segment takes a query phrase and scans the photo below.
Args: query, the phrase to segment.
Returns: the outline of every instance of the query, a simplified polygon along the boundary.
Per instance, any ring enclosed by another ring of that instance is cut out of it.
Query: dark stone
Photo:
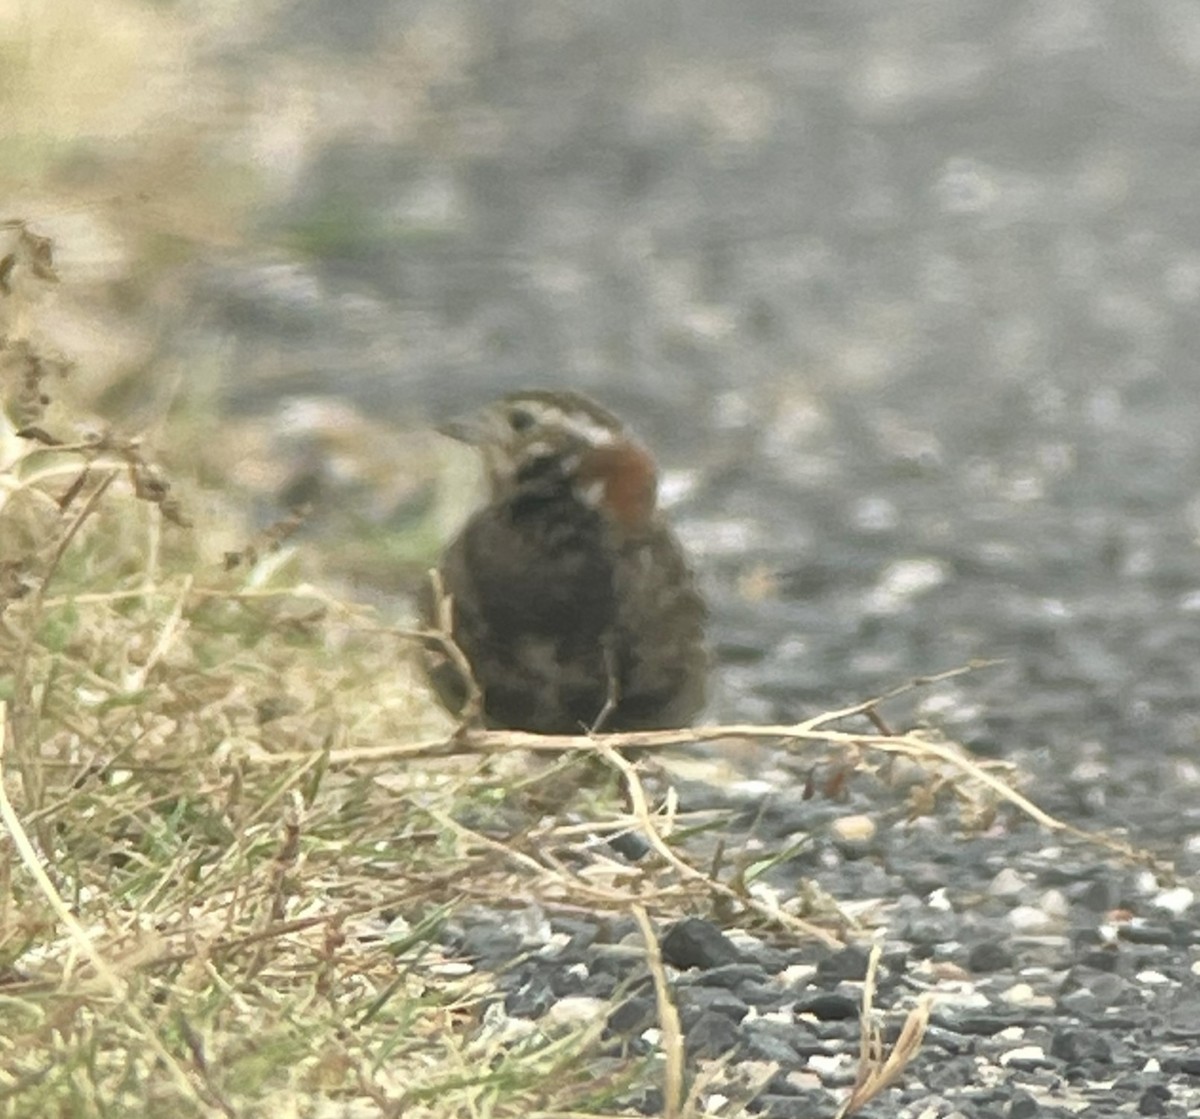
[[[800,1062],[800,1056],[795,1047],[783,1038],[758,1031],[743,1031],[742,1056],[747,1060],[773,1061],[783,1068],[797,1067]]]
[[[846,1044],[857,1044],[860,1038],[860,1026],[857,1019],[821,1021],[814,1024],[814,1033],[816,1038],[823,1042],[835,1044],[826,1046],[827,1050],[838,1052],[845,1051]]]
[[[1117,972],[1121,965],[1121,959],[1115,950],[1108,948],[1094,948],[1078,953],[1077,962],[1082,965],[1098,971]]]
[[[991,940],[975,945],[967,955],[967,968],[977,974],[987,973],[1011,969],[1014,958],[1009,942],[1001,940]]]
[[[754,963],[733,963],[709,969],[693,977],[689,977],[693,983],[707,987],[722,987],[733,990],[745,982],[765,983],[768,977],[762,968]]]
[[[646,982],[650,982],[650,977],[646,969],[644,958],[637,953],[625,949],[619,946],[598,946],[588,958],[588,968],[593,975],[606,974],[622,982],[626,982],[638,976],[643,976]]]
[[[840,1021],[859,1018],[861,1005],[858,1001],[839,994],[823,993],[796,1003],[795,1015],[810,1014],[822,1021]]]
[[[1014,1013],[997,1010],[990,1012],[947,1009],[935,1010],[931,1016],[931,1023],[953,1033],[978,1036],[992,1036],[1013,1025],[1021,1023]]]
[[[1162,1070],[1167,1073],[1181,1072],[1189,1076],[1200,1076],[1200,1051],[1191,1050],[1184,1053],[1163,1055],[1161,1059]]]
[[[763,1008],[769,1008],[777,1006],[784,1000],[784,993],[779,986],[769,983],[759,983],[747,982],[738,985],[734,992],[748,1005]]]
[[[1006,1119],[1034,1119],[1043,1113],[1040,1103],[1034,1096],[1023,1090],[1017,1089],[1010,1098],[1006,1111]]]
[[[917,961],[921,961],[930,959],[935,955],[936,945],[925,943],[914,943],[911,952],[912,958]]]
[[[631,862],[639,862],[651,849],[649,842],[640,833],[632,832],[624,832],[613,836],[608,840],[609,845],[615,852]]]
[[[657,1021],[655,1000],[650,997],[637,996],[626,1000],[616,1007],[609,1016],[606,1025],[607,1032],[611,1034],[624,1035],[639,1033]]]
[[[963,1034],[932,1025],[927,1028],[923,1042],[925,1046],[935,1047],[953,1055],[975,1051],[976,1045],[974,1039]]]
[[[1120,939],[1134,944],[1146,945],[1175,946],[1179,943],[1179,939],[1175,931],[1169,926],[1148,925],[1131,923],[1126,925],[1119,926],[1118,933]]]
[[[689,1031],[694,1023],[702,1014],[713,1013],[719,1014],[735,1022],[740,1022],[747,1014],[749,1010],[748,1006],[731,992],[720,988],[682,987],[677,992],[676,1002],[684,1029]]]
[[[815,980],[818,985],[831,987],[842,981],[860,981],[865,977],[868,959],[868,951],[856,945],[850,945],[835,953],[817,964]]]
[[[820,1042],[810,1024],[805,1022],[790,1023],[756,1018],[743,1023],[743,1031],[748,1038],[761,1036],[779,1040],[792,1048],[803,1057],[819,1054],[823,1055],[829,1053],[829,1047]]]
[[[616,994],[620,984],[617,977],[607,973],[602,972],[589,974],[583,989],[583,994],[607,1001],[612,999]]]
[[[1198,926],[1194,917],[1184,916],[1173,919],[1169,924],[1177,944],[1181,946],[1194,946],[1200,943],[1200,926]]]
[[[920,1076],[922,1083],[932,1090],[944,1092],[972,1085],[977,1081],[977,1070],[969,1063],[957,1061],[941,1061],[922,1067]]]
[[[680,969],[700,968],[709,969],[740,962],[742,957],[738,949],[715,924],[699,918],[686,918],[671,926],[661,940],[662,958],[669,964]]]
[[[704,1011],[686,1031],[685,1046],[687,1054],[692,1059],[716,1058],[735,1049],[740,1041],[740,1034],[736,1024],[725,1015],[711,1011]]]
[[[641,939],[641,928],[633,917],[623,917],[603,922],[598,937],[599,942],[610,945],[618,945],[633,937],[640,943]]]
[[[1088,882],[1077,892],[1072,892],[1072,900],[1092,913],[1103,914],[1115,909],[1119,903],[1121,891],[1118,883],[1109,878],[1105,877]]]
[[[772,976],[776,975],[787,967],[791,961],[791,953],[770,945],[758,945],[751,948],[742,950],[742,957],[752,959],[768,975]]]
[[[1168,1087],[1162,1084],[1148,1086],[1138,1099],[1138,1114],[1154,1116],[1167,1114],[1167,1102],[1171,1099],[1171,1093]]]
[[[550,987],[555,997],[560,998],[592,992],[588,990],[588,975],[575,968],[558,968],[550,975]]]
[[[939,912],[927,910],[913,916],[893,929],[893,933],[912,944],[914,954],[919,958],[927,958],[931,950],[935,949],[940,945],[954,940],[959,931],[961,916],[952,912]]]
[[[1058,1001],[1058,1007],[1061,1012],[1068,1013],[1078,1018],[1085,1018],[1090,1017],[1098,1012],[1100,1007],[1099,1001],[1092,991],[1080,988],[1061,996]]]
[[[512,962],[522,952],[522,939],[519,933],[490,922],[482,922],[471,926],[464,931],[459,950],[463,956],[477,964],[482,970],[494,971]]]
[[[1068,1028],[1056,1031],[1052,1039],[1049,1052],[1051,1056],[1061,1059],[1071,1066],[1086,1062],[1093,1062],[1111,1064],[1113,1057],[1112,1047],[1107,1038],[1095,1030]]]

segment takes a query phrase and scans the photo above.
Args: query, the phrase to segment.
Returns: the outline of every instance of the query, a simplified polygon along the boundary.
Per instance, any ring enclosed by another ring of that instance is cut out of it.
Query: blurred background
[[[1012,756],[1059,781],[1052,795],[1076,811],[1126,820],[1130,794],[1194,798],[1200,681],[1200,374],[1200,7],[1191,0],[892,0],[607,0],[253,0],[207,5],[129,0],[10,0],[0,7],[0,214],[53,239],[59,283],[33,326],[73,366],[68,391],[114,428],[145,433],[173,468],[262,524],[299,503],[311,506],[309,551],[358,595],[399,598],[470,503],[460,495],[472,469],[428,433],[429,422],[517,386],[583,387],[631,419],[664,460],[664,494],[713,599],[721,717],[789,719],[978,657],[1006,664],[928,692],[917,711],[982,751]]]

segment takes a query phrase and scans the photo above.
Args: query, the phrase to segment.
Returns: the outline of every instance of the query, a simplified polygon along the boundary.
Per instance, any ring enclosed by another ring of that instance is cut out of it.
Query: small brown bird
[[[663,728],[686,725],[704,704],[708,659],[704,643],[705,608],[677,539],[656,508],[657,476],[654,460],[617,417],[581,394],[567,391],[526,391],[503,397],[472,418],[447,425],[442,432],[480,449],[491,495],[449,545],[439,565],[440,587],[451,603],[451,633],[481,693],[483,719],[489,726],[548,733]],[[442,703],[454,714],[462,713],[470,692],[458,659],[433,642],[425,651],[426,671]],[[432,587],[420,606],[425,625],[436,629],[440,613]]]

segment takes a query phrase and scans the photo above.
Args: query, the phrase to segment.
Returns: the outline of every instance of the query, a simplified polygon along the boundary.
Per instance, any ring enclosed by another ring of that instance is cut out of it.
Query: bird
[[[437,697],[450,714],[463,718],[474,705],[476,718],[488,727],[552,734],[673,728],[689,725],[705,704],[709,659],[705,638],[707,608],[680,542],[657,506],[657,465],[649,452],[617,416],[579,391],[529,390],[507,394],[474,414],[441,426],[442,433],[477,448],[482,458],[488,496],[446,548],[417,607],[425,630],[442,636],[423,645],[423,667]]]

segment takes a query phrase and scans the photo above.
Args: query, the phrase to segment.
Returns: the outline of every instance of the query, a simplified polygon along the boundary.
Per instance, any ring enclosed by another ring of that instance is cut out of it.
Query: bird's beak
[[[463,417],[450,420],[437,426],[438,433],[455,440],[474,446],[480,444],[486,436],[485,425],[478,417]]]

